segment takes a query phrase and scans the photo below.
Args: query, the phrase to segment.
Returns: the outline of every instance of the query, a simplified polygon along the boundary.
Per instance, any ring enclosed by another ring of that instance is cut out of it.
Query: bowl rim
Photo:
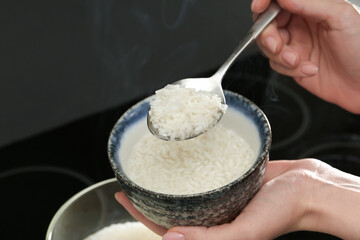
[[[119,170],[117,166],[116,161],[113,156],[112,144],[111,143],[113,138],[115,138],[116,131],[119,125],[123,120],[124,116],[126,116],[133,111],[133,109],[145,103],[150,101],[154,96],[154,95],[149,96],[141,100],[128,109],[128,110],[121,115],[114,125],[109,135],[107,147],[108,159],[118,181],[123,182],[127,187],[134,188],[142,192],[142,194],[151,197],[155,196],[159,199],[167,199],[184,200],[208,197],[223,193],[229,189],[233,188],[240,183],[245,181],[260,166],[263,162],[268,160],[272,139],[272,133],[270,124],[268,119],[262,110],[253,102],[244,96],[238,93],[228,90],[224,90],[225,95],[232,95],[239,98],[247,104],[252,107],[254,111],[260,115],[263,120],[266,129],[265,134],[265,138],[264,145],[261,149],[262,152],[259,155],[252,166],[243,174],[239,177],[227,184],[215,189],[203,192],[190,194],[170,194],[158,192],[153,191],[145,188],[137,184],[130,179],[123,173]]]
[[[67,200],[57,211],[53,217],[48,227],[46,234],[46,240],[51,240],[52,238],[55,227],[58,221],[66,210],[76,201],[89,192],[93,190],[108,184],[110,184],[118,181],[117,180],[116,178],[111,178],[96,183],[85,188],[74,195]]]

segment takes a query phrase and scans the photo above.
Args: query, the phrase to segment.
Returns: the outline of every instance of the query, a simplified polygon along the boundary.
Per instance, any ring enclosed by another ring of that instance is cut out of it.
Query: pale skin
[[[238,217],[231,223],[208,228],[204,227],[177,227],[166,229],[151,222],[135,209],[123,193],[116,193],[115,197],[136,219],[142,222],[152,230],[162,236],[164,240],[217,240],[272,239],[285,233],[299,230],[318,231],[334,235],[344,239],[360,239],[360,177],[340,171],[316,159],[269,161],[263,184],[260,190]],[[342,0],[278,0],[279,5],[284,9],[274,22],[266,28],[257,41],[262,52],[269,58],[270,66],[277,72],[293,77],[298,84],[314,94],[351,112],[360,114],[360,15],[354,7]],[[253,0],[251,9],[256,15],[267,9],[270,0]]]
[[[278,0],[279,5],[284,9],[273,23],[269,25],[257,40],[259,46],[263,53],[269,58],[271,67],[278,72],[293,77],[298,84],[319,97],[327,101],[338,105],[351,112],[360,114],[360,15],[353,6],[343,0]],[[270,0],[252,0],[252,10],[256,15],[267,9]]]
[[[208,228],[204,227],[175,227],[168,230],[151,222],[135,209],[123,193],[116,193],[115,197],[133,216],[159,235],[164,235],[163,240],[178,240],[182,239],[191,240],[213,240],[272,239],[285,233],[300,230],[318,231],[331,234],[344,239],[360,239],[360,229],[358,225],[360,218],[360,177],[345,173],[336,169],[321,161],[314,159],[301,159],[303,160],[277,161],[270,161],[265,176],[263,185],[259,192],[237,218],[231,223]]]

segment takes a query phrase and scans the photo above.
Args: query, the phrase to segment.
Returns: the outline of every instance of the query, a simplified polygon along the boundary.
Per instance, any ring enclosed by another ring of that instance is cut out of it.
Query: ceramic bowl
[[[221,121],[224,121],[224,125],[230,127],[236,131],[242,132],[244,138],[249,141],[252,146],[258,149],[258,156],[251,168],[244,174],[232,182],[217,189],[196,194],[184,195],[174,195],[154,192],[144,188],[136,184],[127,177],[122,168],[121,164],[122,160],[120,156],[127,156],[143,133],[148,130],[146,126],[146,118],[150,102],[154,96],[149,97],[139,102],[122,115],[115,125],[110,134],[108,145],[108,156],[113,170],[123,191],[137,209],[146,217],[159,225],[169,228],[175,226],[211,226],[226,223],[232,221],[248,203],[258,191],[260,189],[269,157],[269,153],[271,142],[271,132],[270,125],[265,115],[254,103],[242,96],[233,92],[225,91],[226,101],[229,107],[227,112]],[[251,122],[255,129],[255,133],[249,132],[249,126],[237,122],[236,118],[232,118],[231,110],[236,111],[242,114]],[[118,154],[122,152],[126,152],[126,154]]]

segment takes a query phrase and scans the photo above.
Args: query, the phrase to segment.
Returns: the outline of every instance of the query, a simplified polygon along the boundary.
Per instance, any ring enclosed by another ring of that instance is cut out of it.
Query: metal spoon
[[[204,91],[211,92],[212,94],[216,94],[221,98],[221,103],[225,104],[226,102],[225,98],[221,84],[223,78],[227,71],[240,54],[251,44],[252,44],[259,35],[270,22],[277,16],[281,9],[276,2],[272,1],[269,6],[268,9],[258,16],[253,25],[242,40],[240,42],[228,59],[224,63],[217,71],[214,75],[208,78],[189,78],[177,81],[171,84],[180,85],[186,88],[191,88],[195,89],[199,91]],[[166,140],[170,140],[169,136],[164,136],[160,135],[157,129],[153,127],[153,126],[148,113],[147,118],[147,123],[149,131],[155,136],[161,139]],[[191,136],[187,139],[195,137],[205,132],[204,132]],[[177,140],[185,140],[183,139],[174,139]],[[221,119],[219,117],[218,121]]]

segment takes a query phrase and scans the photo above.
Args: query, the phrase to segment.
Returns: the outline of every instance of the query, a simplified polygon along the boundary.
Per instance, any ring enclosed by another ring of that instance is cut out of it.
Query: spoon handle
[[[238,45],[230,56],[218,70],[213,76],[213,77],[221,82],[224,76],[227,71],[243,50],[245,50],[258,36],[271,21],[277,16],[281,9],[279,5],[274,1],[272,1],[269,6],[268,9],[258,16],[253,25],[242,40],[240,41]]]

